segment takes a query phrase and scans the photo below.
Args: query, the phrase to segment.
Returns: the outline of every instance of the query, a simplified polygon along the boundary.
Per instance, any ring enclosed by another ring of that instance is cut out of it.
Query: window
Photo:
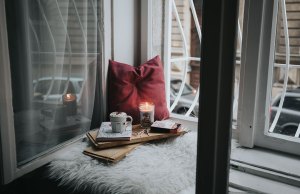
[[[182,80],[172,80],[171,83],[171,88],[172,94],[173,92],[176,96],[177,95],[180,89],[181,83],[182,85]],[[186,84],[185,85],[182,93],[183,97],[184,95],[188,95],[191,94],[196,93],[195,89],[194,89],[190,86]]]
[[[168,34],[165,44],[165,49],[168,54],[165,61],[166,69],[166,81],[171,85],[167,87],[167,96],[169,98],[170,107],[170,111],[175,116],[182,115],[185,117],[178,116],[182,118],[192,117],[194,121],[197,121],[199,104],[198,98],[199,94],[200,66],[201,30],[202,21],[202,0],[186,0],[182,1],[176,0],[171,0],[166,4],[169,6],[166,10],[167,19],[166,30]],[[235,95],[234,106],[233,120],[237,120],[238,91],[239,81],[240,58],[241,58],[242,25],[238,21],[236,61]],[[239,11],[239,21],[242,21],[243,17],[243,6],[242,2]],[[187,96],[186,90],[191,90]],[[174,88],[176,81],[176,89]]]
[[[194,122],[198,120],[195,117],[198,117],[198,108],[199,86],[199,82],[190,80],[193,75],[192,68],[194,65],[196,73],[194,74],[199,74],[200,62],[200,48],[201,30],[199,21],[201,14],[200,10],[202,1],[195,1],[198,5],[194,7],[194,0],[179,1],[175,0],[169,0],[167,4],[166,14],[167,16],[166,20],[167,20],[166,30],[168,33],[165,44],[167,54],[165,62],[166,79],[167,85],[166,84],[167,91],[166,93],[170,111],[172,113],[183,115],[186,117],[194,117]],[[195,33],[191,34],[192,30]]]
[[[286,95],[285,100],[283,104],[283,108],[292,110],[296,111],[300,111],[300,98],[296,96],[290,96],[289,98],[289,93],[286,93]],[[278,96],[274,101],[272,104],[274,105],[272,106],[278,107],[280,103],[280,96]]]
[[[300,154],[299,124],[300,122],[299,107],[298,82],[299,77],[298,70],[299,52],[295,51],[300,48],[294,40],[295,36],[298,32],[298,28],[294,23],[300,19],[299,15],[293,7],[298,7],[299,2],[280,0],[278,1],[269,1],[261,2],[245,1],[245,12],[243,42],[242,56],[241,79],[239,115],[238,126],[240,130],[239,138],[241,145],[248,147],[252,147],[256,145],[295,154]]]
[[[94,1],[79,2],[73,1],[59,1],[51,2],[30,0],[19,5],[15,6],[6,1],[6,8],[15,10],[21,15],[8,13],[7,15],[8,29],[8,36],[10,48],[12,87],[14,114],[14,122],[16,139],[17,155],[17,161],[19,166],[28,162],[52,148],[85,132],[83,129],[89,128],[92,110],[93,106],[86,106],[84,111],[81,106],[81,95],[90,96],[84,100],[93,105],[94,93],[91,89],[87,89],[85,93],[79,92],[85,88],[79,88],[77,81],[82,81],[90,83],[89,87],[94,88],[95,83],[95,75],[89,71],[96,71],[96,62],[98,53],[96,42],[97,44],[97,12],[95,13]],[[16,29],[25,33],[20,38],[16,40],[14,32]],[[65,99],[64,95],[74,95],[74,103],[68,102],[69,99]],[[24,55],[16,49],[22,50],[29,47],[29,52]],[[31,88],[31,83],[35,83],[35,88]],[[17,7],[24,6],[23,10]],[[75,109],[70,113],[69,109]],[[71,126],[74,130],[70,131]],[[89,14],[90,18],[86,18]]]
[[[102,77],[107,67],[102,67],[100,61],[104,60],[102,47],[105,43],[103,37],[103,24],[100,20],[103,14],[103,2],[96,0],[87,0],[83,1],[73,0],[48,1],[44,0],[37,0],[15,1],[1,0],[0,34],[1,42],[0,52],[1,56],[1,85],[1,104],[0,108],[1,122],[1,144],[3,156],[4,182],[8,182],[50,161],[54,154],[63,147],[81,138],[86,131],[90,129],[94,105],[95,95],[103,92],[101,87],[96,93],[97,76]],[[104,107],[101,111],[104,115]]]

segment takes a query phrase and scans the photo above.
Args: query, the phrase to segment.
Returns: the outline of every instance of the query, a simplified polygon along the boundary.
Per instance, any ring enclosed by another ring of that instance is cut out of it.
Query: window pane
[[[90,128],[92,110],[94,101],[97,57],[99,56],[98,39],[99,30],[98,21],[99,13],[98,0],[77,0],[73,1],[67,0],[52,1],[42,0],[28,0],[24,1],[12,0],[6,0],[8,30],[12,79],[14,122],[16,136],[17,158],[18,165],[22,165],[43,154],[63,143],[82,134]]]
[[[200,80],[200,67],[201,39],[202,17],[202,0],[174,0],[175,6],[173,6],[171,16],[171,34],[170,63],[170,102],[171,112],[191,117],[198,117],[199,103],[197,89],[198,91]],[[243,13],[243,0],[240,5],[239,16],[239,23],[237,37],[236,63],[235,86],[235,95],[233,119],[236,120],[237,116],[238,88],[239,86],[239,76],[241,52],[241,42],[242,38],[241,34],[242,28]]]
[[[270,127],[269,132],[291,136],[298,138],[300,132],[299,128],[300,120],[300,88],[299,90],[300,82],[300,45],[297,37],[300,35],[300,2],[286,0],[286,11],[279,2],[279,8],[277,16],[276,38],[275,53],[274,52],[275,58],[273,72],[272,97],[272,101],[270,111]],[[284,25],[285,21],[287,25],[286,29]],[[287,17],[283,17],[286,12]],[[287,37],[289,41],[287,45]],[[279,102],[283,101],[283,103]]]
[[[199,86],[200,58],[200,48],[201,18],[202,0],[196,0],[192,1],[186,0],[183,1],[175,0],[173,8],[171,12],[171,41],[170,54],[171,58],[170,65],[170,104],[172,113],[184,115],[190,110],[190,114],[185,116],[198,117],[198,96],[196,93]]]

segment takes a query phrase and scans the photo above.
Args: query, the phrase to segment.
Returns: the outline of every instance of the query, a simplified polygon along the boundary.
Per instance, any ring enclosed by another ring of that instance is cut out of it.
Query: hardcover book
[[[99,140],[100,142],[109,141],[128,141],[131,139],[132,133],[132,125],[130,124],[128,124],[124,132],[118,133],[112,132],[112,127],[110,122],[102,122],[102,123],[98,131],[96,139],[97,143]]]
[[[151,132],[158,133],[178,133],[181,129],[181,124],[171,120],[163,120],[161,121],[155,121],[151,126]]]

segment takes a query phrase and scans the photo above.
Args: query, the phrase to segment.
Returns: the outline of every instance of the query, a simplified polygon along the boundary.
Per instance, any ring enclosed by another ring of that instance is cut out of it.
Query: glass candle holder
[[[66,112],[68,116],[76,115],[77,113],[77,105],[76,96],[77,95],[68,93],[62,96],[63,104],[64,105],[66,106]]]
[[[139,105],[140,117],[140,121],[141,127],[145,128],[149,128],[152,124],[154,121],[154,113],[155,105],[151,102],[141,102]]]

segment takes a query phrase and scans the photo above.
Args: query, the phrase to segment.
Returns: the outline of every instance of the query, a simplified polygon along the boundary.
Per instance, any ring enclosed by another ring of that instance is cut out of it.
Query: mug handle
[[[131,116],[127,116],[126,119],[127,120],[129,118],[131,125],[133,120]]]

